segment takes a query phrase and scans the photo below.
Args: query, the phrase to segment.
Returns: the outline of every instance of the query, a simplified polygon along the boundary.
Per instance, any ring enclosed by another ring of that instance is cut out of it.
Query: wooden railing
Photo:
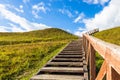
[[[90,80],[103,80],[104,76],[106,79],[107,80],[120,80],[120,46],[119,46],[105,42],[101,40],[89,35],[90,34],[83,34],[83,47],[85,51],[87,64],[89,67],[89,72]],[[103,57],[104,61],[99,72],[97,76],[96,75],[96,70],[95,59],[95,55],[96,51]]]

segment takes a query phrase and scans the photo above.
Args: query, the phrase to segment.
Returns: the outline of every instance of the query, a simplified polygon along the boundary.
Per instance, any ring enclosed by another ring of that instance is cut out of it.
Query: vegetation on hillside
[[[120,45],[120,27],[115,27],[117,28],[114,28],[102,31],[94,34],[94,36],[103,40],[107,42],[109,42],[115,44]]]
[[[0,36],[0,43],[1,45],[12,44],[17,44],[21,43],[19,44],[24,43],[33,43],[45,41],[47,42],[48,41],[66,40],[69,40],[74,39],[79,37],[74,36],[74,35],[64,31],[60,29],[54,28],[48,28],[50,29],[41,30],[26,32],[22,33],[18,32],[20,33],[2,33],[1,31]]]
[[[98,38],[107,42],[114,43],[112,44],[120,45],[120,27],[115,27],[117,28],[114,28],[102,31],[99,32],[94,34],[94,36]],[[98,70],[99,71],[101,66],[103,62],[103,59],[97,52],[96,56],[96,60],[97,72],[98,74]]]
[[[31,76],[37,72],[45,63],[59,52],[66,44],[72,40],[77,39],[77,37],[71,34],[59,29],[54,28],[50,28],[50,29],[41,30],[28,32],[22,33],[0,33],[0,80],[29,80]]]

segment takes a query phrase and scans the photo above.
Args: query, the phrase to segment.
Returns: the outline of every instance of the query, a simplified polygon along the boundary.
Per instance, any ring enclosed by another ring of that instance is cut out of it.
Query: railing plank
[[[118,71],[119,75],[120,73],[120,47],[109,43],[103,41],[91,36],[85,34],[84,36],[90,41],[91,45],[93,45],[94,49],[105,59],[106,59],[107,63],[108,61],[110,65],[117,71]]]
[[[89,59],[90,63],[89,61],[90,65],[89,64],[90,68],[90,80],[95,80],[95,51],[97,51],[104,59],[105,60],[97,77],[96,80],[102,80],[102,79],[104,76],[106,72],[107,76],[106,74],[107,80],[120,80],[120,46],[119,46],[105,42],[101,40],[91,36],[87,34],[83,34],[84,44],[83,42],[84,46],[83,46],[85,51],[86,57],[86,61],[89,57],[90,61]],[[89,46],[90,44],[90,48],[89,50]],[[90,53],[89,55],[89,51],[90,49]]]
[[[102,80],[104,77],[106,73],[106,70],[107,66],[106,61],[104,61],[98,74],[96,78],[96,80]]]
[[[112,80],[112,76],[111,73],[112,75],[111,71],[111,67],[107,62],[107,80]]]

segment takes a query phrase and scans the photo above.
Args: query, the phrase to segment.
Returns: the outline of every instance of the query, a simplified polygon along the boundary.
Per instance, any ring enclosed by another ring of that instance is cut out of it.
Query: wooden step
[[[43,73],[41,74],[45,73],[49,74],[47,73],[51,74],[49,73],[56,74],[82,74],[83,72],[83,68],[79,67],[43,67],[40,72],[39,74]]]
[[[82,58],[84,56],[82,55],[57,55],[56,58]]]
[[[81,53],[82,51],[83,50],[79,51],[73,51],[65,50],[67,51],[63,50],[62,53]]]
[[[59,53],[59,55],[82,55],[84,53]]]
[[[68,67],[66,66],[71,67],[82,67],[83,65],[83,63],[81,62],[49,62],[49,64],[48,62],[46,66],[62,66],[60,67],[65,66]]]
[[[42,75],[37,75],[33,76],[30,80],[83,80],[83,76],[77,75],[63,75],[49,74],[40,74]]]
[[[54,62],[82,62],[83,60],[84,59],[76,58],[55,58],[51,61]]]

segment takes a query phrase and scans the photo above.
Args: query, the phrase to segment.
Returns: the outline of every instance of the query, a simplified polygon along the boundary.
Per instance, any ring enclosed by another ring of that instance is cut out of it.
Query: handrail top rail
[[[119,74],[120,72],[120,46],[106,42],[97,38],[94,37],[87,34],[83,34],[83,38],[84,37],[88,38],[86,39],[89,40],[90,43],[94,48],[107,62],[115,69],[116,69],[116,72],[117,70]]]
[[[86,34],[90,35],[93,34],[97,32],[99,32],[99,28],[97,28],[92,30],[91,30],[85,33]]]

